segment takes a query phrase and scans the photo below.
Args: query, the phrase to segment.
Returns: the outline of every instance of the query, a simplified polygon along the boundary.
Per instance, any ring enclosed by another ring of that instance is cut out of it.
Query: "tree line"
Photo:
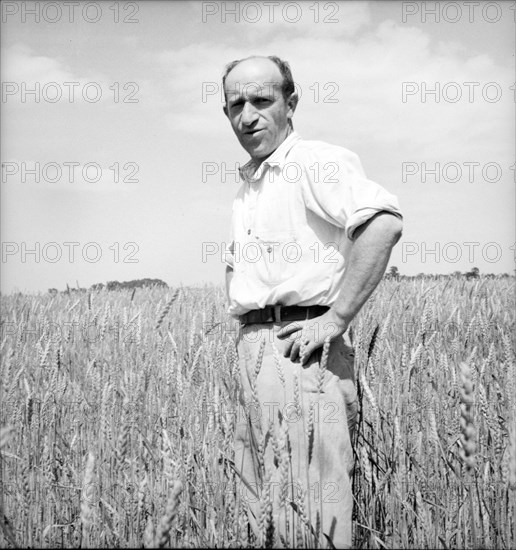
[[[413,279],[430,278],[439,279],[451,277],[457,278],[476,279],[480,278],[481,275],[478,267],[473,267],[468,271],[463,273],[460,271],[456,271],[450,274],[436,274],[420,273],[414,276],[404,275],[401,274],[397,266],[391,266],[385,275],[386,279],[398,280],[405,279]],[[489,278],[507,278],[511,276],[509,273],[498,274],[488,273],[486,274],[482,274],[482,277]]]

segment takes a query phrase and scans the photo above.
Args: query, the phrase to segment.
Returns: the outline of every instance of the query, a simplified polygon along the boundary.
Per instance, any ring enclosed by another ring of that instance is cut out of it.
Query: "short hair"
[[[249,59],[261,57],[269,59],[274,62],[279,69],[282,79],[281,89],[284,100],[286,101],[295,90],[295,85],[289,63],[276,56],[250,56],[243,59],[233,61],[226,65],[224,73],[222,77],[222,84],[224,92],[224,97],[226,100],[225,82],[228,75],[234,67],[235,68],[240,63]]]

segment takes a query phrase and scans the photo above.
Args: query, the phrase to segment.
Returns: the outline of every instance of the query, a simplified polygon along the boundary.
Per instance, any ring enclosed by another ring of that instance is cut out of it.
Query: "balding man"
[[[396,198],[364,175],[358,156],[346,149],[318,141],[305,141],[294,131],[292,121],[298,101],[289,64],[276,57],[254,56],[228,64],[223,79],[225,98],[224,110],[238,139],[252,159],[240,169],[242,185],[233,204],[232,241],[227,257],[226,280],[229,303],[228,313],[241,321],[237,343],[242,391],[241,399],[248,413],[238,421],[235,436],[235,463],[242,500],[260,544],[296,546],[345,548],[352,546],[352,496],[349,476],[354,464],[351,436],[357,409],[352,349],[346,332],[351,322],[380,281],[402,229],[401,215]]]

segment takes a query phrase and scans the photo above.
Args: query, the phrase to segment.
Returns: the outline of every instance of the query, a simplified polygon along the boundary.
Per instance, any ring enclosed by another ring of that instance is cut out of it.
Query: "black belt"
[[[244,325],[266,323],[277,323],[287,321],[297,321],[309,319],[320,316],[329,310],[328,306],[317,305],[309,306],[266,306],[264,309],[252,310],[240,316],[240,322]]]

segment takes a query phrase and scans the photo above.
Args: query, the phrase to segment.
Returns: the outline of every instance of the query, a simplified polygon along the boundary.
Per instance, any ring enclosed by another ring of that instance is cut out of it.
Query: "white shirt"
[[[374,182],[367,179],[357,155],[347,149],[319,141],[306,141],[293,131],[274,152],[258,166],[252,159],[239,170],[243,181],[233,204],[231,244],[226,254],[226,262],[234,271],[229,290],[229,314],[236,317],[250,310],[263,308],[267,305],[332,305],[338,296],[345,269],[345,258],[353,237],[354,230],[380,211],[388,211],[402,218],[396,197]]]

